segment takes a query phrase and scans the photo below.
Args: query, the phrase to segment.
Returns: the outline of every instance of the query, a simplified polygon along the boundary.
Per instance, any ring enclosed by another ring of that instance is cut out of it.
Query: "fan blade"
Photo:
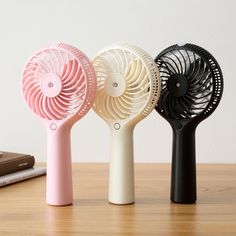
[[[188,61],[188,64],[186,60],[187,65],[185,73],[186,77],[188,78],[191,73],[192,73],[193,65],[193,64],[190,57],[189,52],[190,51],[186,50],[185,49]]]
[[[187,67],[186,62],[186,55],[184,56],[182,52],[180,51],[182,50],[177,50],[179,54],[180,54],[182,58],[184,63],[184,68],[186,69],[183,69],[182,62],[180,63],[182,75],[183,74],[187,75],[186,74]],[[184,52],[186,53],[186,49]]]
[[[192,58],[194,59],[191,59],[191,62],[189,66],[189,70],[187,74],[187,79],[190,80],[191,80],[192,77],[195,71],[196,63],[197,60],[196,55],[197,54],[193,53],[193,57]]]
[[[114,104],[110,101],[112,101],[112,97],[110,97],[106,96],[105,100],[106,108],[108,112],[110,115],[111,117],[112,115],[113,119],[116,119],[118,115],[119,118],[120,117],[118,112],[114,109]]]
[[[122,119],[126,118],[126,117],[129,113],[129,109],[126,110],[124,106],[122,106],[119,102],[119,98],[117,99],[112,98],[112,101],[114,105],[115,110],[118,111],[119,111],[119,115],[120,119]]]
[[[40,87],[36,86],[33,88],[32,89],[31,95],[27,98],[26,98],[28,102],[29,100],[29,105],[35,112],[34,106],[35,100],[38,95],[39,94],[43,95],[42,94]]]
[[[194,84],[194,82],[199,81],[199,80],[201,76],[201,72],[205,71],[204,70],[205,62],[204,63],[203,59],[200,58],[196,60],[195,63],[195,69],[189,81],[190,86],[192,84]]]
[[[175,53],[171,51],[170,54],[172,55],[167,56],[165,55],[161,57],[163,58],[167,58],[165,59],[171,61],[176,68],[178,70],[174,70],[176,71],[174,72],[181,73],[180,69],[175,60],[172,58],[174,56],[179,62],[181,66],[181,63],[178,57]]]
[[[163,110],[165,114],[168,114],[169,113],[166,107],[166,103],[167,97],[169,93],[168,89],[166,87],[165,89],[161,91],[161,94],[160,99],[158,105],[160,108],[160,110]]]
[[[59,112],[60,110],[60,113],[65,113],[66,115],[67,110],[65,109],[65,105],[56,97],[54,97],[53,101],[54,105]]]
[[[34,102],[34,106],[32,106],[33,111],[37,112],[36,113],[36,114],[40,114],[41,110],[40,109],[40,102],[43,95],[42,94],[41,89],[40,91],[36,96]]]
[[[173,97],[169,94],[168,93],[166,100],[166,102],[167,108],[171,117],[176,118],[176,114],[174,110],[174,97]]]
[[[131,106],[129,106],[133,104],[131,103],[130,105],[127,101],[123,100],[125,99],[121,96],[117,98],[117,102],[119,103],[119,106],[123,107],[120,109],[123,109],[123,111],[127,111],[125,112],[129,111]]]
[[[191,115],[193,115],[193,112],[192,114],[191,109],[192,103],[189,103],[189,101],[187,101],[183,98],[185,97],[181,97],[179,100],[179,102],[183,109],[183,114],[182,112],[183,116],[185,116],[187,118],[191,118]]]
[[[47,99],[48,107],[49,111],[50,109],[50,114],[52,118],[53,116],[53,119],[63,119],[63,115],[55,108],[57,108],[53,102],[54,98],[49,98]]]
[[[171,63],[164,59],[162,60],[163,64],[167,67],[165,67],[170,73],[168,74],[175,74],[179,72],[177,71],[176,71],[174,67]],[[169,61],[170,59],[170,58],[166,56],[162,56],[167,59],[167,57]]]
[[[45,52],[43,57],[43,55],[37,56],[36,54],[35,59],[34,57],[32,61],[36,64],[37,64],[37,68],[44,71],[44,73],[48,73],[52,71],[52,67],[49,62],[48,64],[48,59],[45,58],[49,56],[48,55],[47,53],[45,57]]]

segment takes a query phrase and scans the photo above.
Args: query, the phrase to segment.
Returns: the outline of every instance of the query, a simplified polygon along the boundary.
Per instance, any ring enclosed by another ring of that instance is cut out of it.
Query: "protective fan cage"
[[[77,114],[79,118],[85,115],[86,113],[92,105],[94,99],[96,86],[96,77],[92,66],[87,57],[78,49],[66,44],[61,43],[44,49],[33,55],[27,63],[23,72],[22,81],[22,87],[23,95],[28,105],[34,113],[47,120],[63,120]],[[42,83],[47,75],[58,78],[61,88],[55,96],[48,96],[43,90]]]
[[[219,65],[214,57],[206,50],[198,46],[191,44],[186,44],[182,46],[174,45],[164,50],[156,57],[155,61],[159,68],[162,86],[161,96],[159,102],[156,107],[156,109],[162,116],[173,119],[188,119],[195,118],[200,120],[205,118],[211,114],[216,108],[220,101],[223,90],[223,76]],[[171,81],[178,81],[179,77],[181,82],[175,85],[179,85],[186,80],[186,87],[182,94],[177,92],[179,88],[170,89]]]
[[[118,45],[114,45],[104,50],[96,56],[93,62],[97,77],[97,94],[95,99],[94,108],[95,112],[106,120],[123,120],[128,119],[139,114],[146,116],[150,113],[157,103],[160,93],[160,81],[158,68],[152,58],[142,50],[135,46],[128,44],[122,44]],[[125,82],[126,87],[124,93],[119,96],[110,96],[106,90],[106,84],[107,80],[112,80],[113,74],[119,74]]]

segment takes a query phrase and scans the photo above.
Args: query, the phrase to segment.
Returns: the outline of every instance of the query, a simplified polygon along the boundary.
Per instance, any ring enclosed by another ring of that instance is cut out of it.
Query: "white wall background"
[[[20,82],[22,69],[26,61],[31,54],[49,42],[56,41],[66,42],[78,47],[92,58],[98,50],[110,44],[123,41],[133,43],[141,47],[154,57],[167,46],[177,42],[192,42],[208,49],[217,59],[222,68],[225,80],[225,88],[222,101],[212,116],[200,124],[197,130],[197,162],[236,163],[236,97],[235,93],[236,83],[236,0],[181,0],[177,1],[141,0],[39,0],[0,0],[0,62],[1,74],[0,105],[1,109],[0,118],[0,150],[30,153],[34,154],[38,161],[46,161],[46,131],[40,121],[29,112],[21,96]],[[109,130],[105,123],[92,111],[72,128],[72,146],[73,160],[79,162],[105,162],[109,160]],[[169,124],[154,111],[150,116],[138,124],[135,130],[135,162],[169,162],[171,158],[172,133]]]

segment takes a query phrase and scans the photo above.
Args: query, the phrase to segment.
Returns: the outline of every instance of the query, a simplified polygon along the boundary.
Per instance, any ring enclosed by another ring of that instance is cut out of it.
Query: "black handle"
[[[194,126],[186,125],[182,127],[182,124],[175,124],[175,126],[172,126],[173,132],[173,147],[172,160],[171,183],[171,201],[177,203],[188,204],[196,202],[196,173],[195,150],[195,133],[196,127]]]

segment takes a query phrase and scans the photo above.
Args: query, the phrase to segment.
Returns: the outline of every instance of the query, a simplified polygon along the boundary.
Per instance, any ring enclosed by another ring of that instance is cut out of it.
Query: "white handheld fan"
[[[93,65],[97,76],[97,93],[93,108],[98,115],[103,118],[110,127],[111,131],[111,137],[112,141],[111,148],[110,168],[109,179],[109,202],[116,204],[129,204],[134,202],[134,175],[133,152],[133,130],[136,124],[150,113],[154,108],[158,100],[160,93],[160,86],[159,71],[152,58],[142,50],[135,46],[128,44],[119,44],[109,47],[97,54],[93,61]]]
[[[95,72],[91,63],[84,53],[72,46],[63,43],[59,43],[47,47],[34,54],[27,63],[24,69],[22,77],[22,88],[23,96],[30,109],[42,120],[47,129],[47,184],[46,199],[48,204],[55,205],[67,205],[72,203],[72,186],[71,163],[70,134],[72,125],[86,114],[93,104],[96,92],[96,77]]]

